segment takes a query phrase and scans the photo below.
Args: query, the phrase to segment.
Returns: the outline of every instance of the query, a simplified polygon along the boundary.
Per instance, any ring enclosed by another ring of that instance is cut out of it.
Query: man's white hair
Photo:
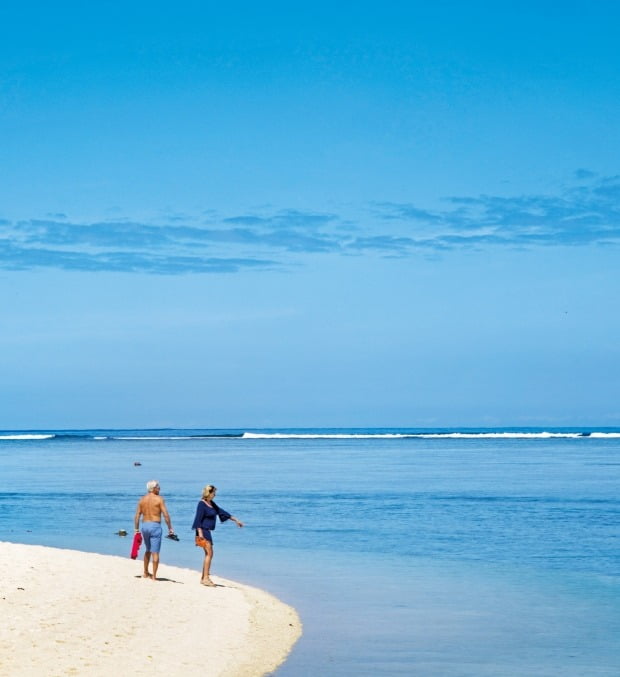
[[[156,480],[151,480],[146,483],[146,487],[148,492],[152,492],[155,488],[159,487],[159,482]]]

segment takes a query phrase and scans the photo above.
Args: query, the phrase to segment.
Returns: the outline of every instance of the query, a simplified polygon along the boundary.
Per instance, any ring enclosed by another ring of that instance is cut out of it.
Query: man
[[[136,534],[140,531],[140,517],[142,517],[142,534],[146,550],[144,557],[144,570],[143,577],[157,580],[157,573],[162,536],[161,518],[162,514],[169,529],[169,535],[174,535],[170,517],[163,498],[159,495],[160,487],[158,481],[152,480],[146,483],[147,493],[139,500],[134,519],[134,525]],[[149,571],[149,564],[152,556],[153,570],[152,577]]]

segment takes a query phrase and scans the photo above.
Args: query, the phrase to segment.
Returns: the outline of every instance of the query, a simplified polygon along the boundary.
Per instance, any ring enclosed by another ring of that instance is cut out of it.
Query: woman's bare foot
[[[216,585],[209,577],[201,579],[201,584],[211,587],[216,587]]]
[[[150,573],[148,572],[144,572],[143,574],[143,578],[150,578],[152,577]]]

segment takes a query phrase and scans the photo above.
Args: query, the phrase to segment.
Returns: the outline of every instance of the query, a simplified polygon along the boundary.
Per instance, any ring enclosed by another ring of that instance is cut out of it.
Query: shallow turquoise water
[[[114,433],[100,430],[95,440],[91,434],[34,440],[0,438],[0,539],[74,548],[127,556],[130,542],[113,534],[121,528],[131,532],[133,511],[147,479],[159,479],[181,542],[165,542],[161,562],[199,568],[201,557],[193,545],[190,525],[202,485],[216,483],[219,503],[247,523],[243,531],[225,523],[216,529],[214,573],[263,587],[296,607],[302,616],[305,633],[278,676],[315,675],[620,675],[620,578],[617,530],[619,513],[620,438],[591,438],[294,438],[186,437],[196,431]]]

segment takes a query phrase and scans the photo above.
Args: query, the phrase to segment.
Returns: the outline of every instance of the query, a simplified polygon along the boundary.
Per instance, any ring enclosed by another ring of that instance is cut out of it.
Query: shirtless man
[[[142,515],[142,533],[146,550],[144,557],[144,570],[143,577],[157,580],[156,576],[159,563],[159,555],[162,537],[161,516],[163,515],[169,530],[169,536],[174,534],[169,514],[166,507],[164,499],[159,495],[160,487],[158,481],[152,480],[146,483],[147,493],[139,500],[134,519],[134,525],[136,534],[140,531],[140,519]],[[152,556],[153,565],[153,575],[149,574],[149,564]]]

